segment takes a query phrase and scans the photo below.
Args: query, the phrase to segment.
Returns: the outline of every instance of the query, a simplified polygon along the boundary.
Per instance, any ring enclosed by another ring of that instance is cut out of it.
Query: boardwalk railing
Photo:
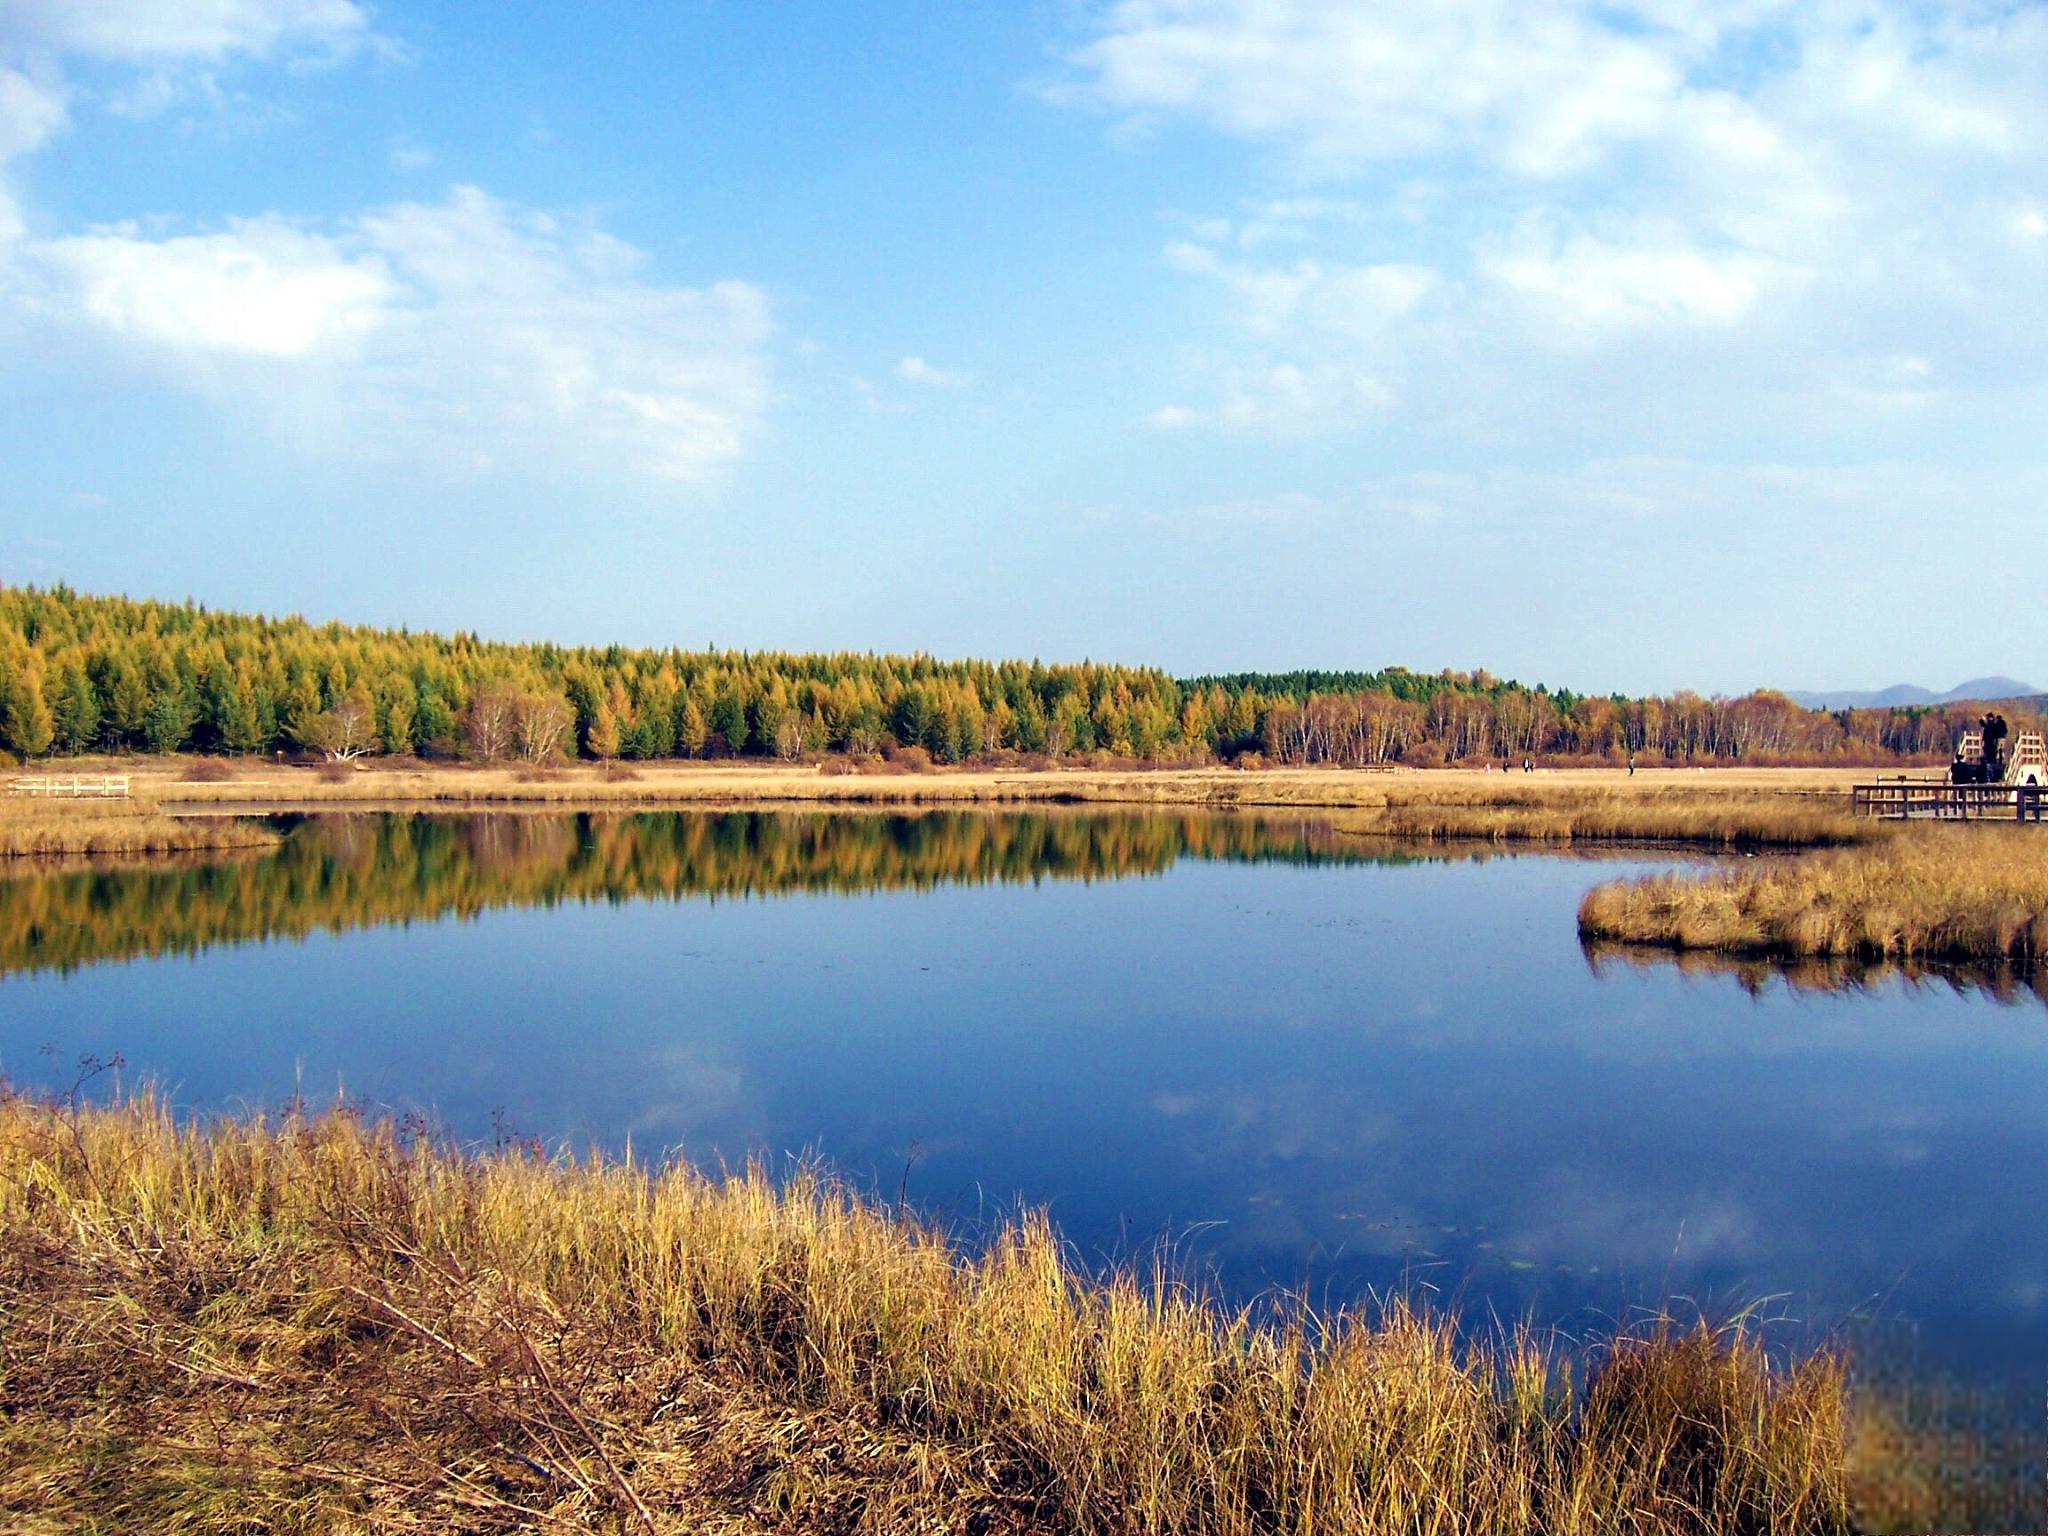
[[[1976,821],[1993,820],[2041,823],[2048,818],[2048,785],[1958,785],[1942,781],[1902,779],[1855,786],[1852,791],[1854,814],[1882,819]]]
[[[58,775],[17,777],[8,783],[9,794],[51,798],[130,798],[130,779],[124,775]]]

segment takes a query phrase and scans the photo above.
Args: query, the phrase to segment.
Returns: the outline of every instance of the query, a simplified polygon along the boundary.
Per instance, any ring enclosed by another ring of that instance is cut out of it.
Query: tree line
[[[1156,668],[848,653],[804,654],[522,643],[221,612],[200,605],[84,595],[65,587],[0,586],[0,747],[25,760],[90,753],[315,754],[344,761],[378,754],[541,764],[557,760],[924,755],[940,763],[1025,759],[1371,765],[1493,761],[1880,762],[1946,756],[1972,712],[1959,706],[1815,711],[1768,690],[1736,698],[1588,696],[1496,678],[1483,670],[1253,673],[1176,679]]]

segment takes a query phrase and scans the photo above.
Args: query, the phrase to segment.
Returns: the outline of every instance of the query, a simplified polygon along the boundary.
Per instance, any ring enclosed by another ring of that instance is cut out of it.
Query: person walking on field
[[[1633,776],[1636,770],[1636,755],[1632,751],[1629,755],[1627,769],[1629,776]]]

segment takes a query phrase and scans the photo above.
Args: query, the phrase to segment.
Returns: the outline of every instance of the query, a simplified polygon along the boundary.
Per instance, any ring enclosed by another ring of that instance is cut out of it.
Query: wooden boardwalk
[[[2048,819],[2048,785],[1958,785],[1936,780],[1899,779],[1852,787],[1853,808],[1856,815],[1896,820],[2043,822]]]

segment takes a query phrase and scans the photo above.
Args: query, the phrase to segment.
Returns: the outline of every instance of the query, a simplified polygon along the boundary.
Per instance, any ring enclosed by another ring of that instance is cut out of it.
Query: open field
[[[1852,1478],[1843,1368],[1829,1353],[1775,1365],[1746,1332],[1660,1326],[1578,1351],[1522,1333],[1479,1341],[1397,1303],[1370,1314],[1263,1320],[1222,1311],[1171,1280],[1080,1276],[1043,1220],[1026,1217],[970,1258],[933,1231],[812,1174],[785,1180],[549,1160],[518,1146],[487,1155],[442,1148],[344,1113],[180,1127],[150,1098],[107,1108],[0,1097],[0,1348],[0,1503],[30,1530],[330,1531],[959,1532],[1834,1532],[1849,1529]]]
[[[859,773],[729,762],[640,764],[610,772],[591,764],[532,771],[492,766],[369,767],[351,772],[215,760],[105,759],[166,805],[189,809],[343,804],[473,806],[528,804],[568,809],[609,806],[1023,806],[1045,803],[1228,809],[1312,809],[1342,812],[1344,830],[1379,836],[1516,840],[1648,839],[1725,846],[1806,846],[1854,841],[1865,832],[1846,815],[1851,770],[1585,770],[1540,771],[1531,775],[1461,771],[1389,772],[1329,769],[981,770]]]
[[[0,859],[157,854],[265,847],[278,841],[275,832],[250,822],[219,818],[198,819],[171,817],[146,800],[53,800],[0,795]]]
[[[1663,875],[1599,885],[1582,902],[1579,927],[1586,938],[1746,955],[1884,960],[2005,960],[2033,963],[2048,953],[2048,836],[2036,827],[1888,826],[1867,845],[1812,853],[1796,859],[1760,861],[1734,869]]]

